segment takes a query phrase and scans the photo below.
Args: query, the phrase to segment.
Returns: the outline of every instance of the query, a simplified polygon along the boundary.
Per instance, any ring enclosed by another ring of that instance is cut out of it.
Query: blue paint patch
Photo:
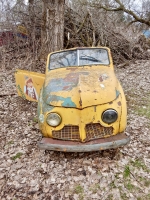
[[[45,91],[50,93],[53,92],[65,91],[69,91],[71,90],[78,85],[80,75],[87,75],[90,73],[88,72],[79,72],[77,73],[70,73],[66,75],[67,76],[63,78],[51,79],[50,81],[44,90],[47,90]]]
[[[42,123],[44,123],[44,116],[45,115],[41,114],[39,116],[39,121]]]
[[[64,101],[61,105],[65,107],[76,107],[75,103],[71,100],[71,97],[66,97],[68,98],[64,98]]]
[[[42,111],[43,111],[43,113],[51,111],[53,108],[54,110],[54,106],[51,106],[44,103]]]
[[[76,105],[71,99],[71,97],[65,97],[67,98],[55,95],[52,95],[48,97],[47,102],[59,101],[63,101],[63,103],[61,105],[64,107],[76,107]]]
[[[38,105],[38,116],[40,116],[40,114],[45,113],[50,111],[55,107],[47,104],[46,104],[42,97],[43,88],[41,91],[39,100]]]
[[[120,94],[120,93],[116,88],[116,96],[117,98]]]
[[[72,90],[72,88],[76,87],[77,83],[71,82],[67,82],[63,80],[65,79],[59,78],[57,79],[52,79],[48,85],[48,88],[50,85],[50,92],[57,92],[67,90],[68,91]]]

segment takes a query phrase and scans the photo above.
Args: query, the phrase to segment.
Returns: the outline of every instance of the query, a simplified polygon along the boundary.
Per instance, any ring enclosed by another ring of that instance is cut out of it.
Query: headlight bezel
[[[104,111],[103,112],[101,116],[102,121],[107,124],[111,124],[117,121],[118,117],[118,112],[114,109],[110,108]],[[112,112],[112,113],[108,113],[108,112]],[[114,116],[111,116],[113,114]],[[112,117],[114,118],[112,120]],[[111,118],[110,120],[110,116],[111,117]]]
[[[61,116],[57,113],[56,112],[53,112],[49,113],[46,117],[46,122],[49,126],[56,127],[60,125],[62,121],[62,120]],[[58,121],[58,122],[55,121],[59,120]],[[50,121],[51,119],[51,123]]]

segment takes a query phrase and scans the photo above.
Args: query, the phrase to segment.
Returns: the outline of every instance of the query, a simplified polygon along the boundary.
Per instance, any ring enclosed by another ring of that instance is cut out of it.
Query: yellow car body
[[[128,143],[130,138],[125,135],[124,131],[126,127],[127,119],[127,110],[125,96],[121,86],[115,75],[110,49],[105,47],[93,47],[89,48],[75,48],[52,53],[48,55],[45,75],[38,73],[21,70],[16,70],[15,76],[18,95],[23,97],[25,99],[38,102],[38,120],[40,129],[43,135],[43,139],[38,144],[40,148],[59,151],[81,152],[102,150],[107,149],[120,147]]]

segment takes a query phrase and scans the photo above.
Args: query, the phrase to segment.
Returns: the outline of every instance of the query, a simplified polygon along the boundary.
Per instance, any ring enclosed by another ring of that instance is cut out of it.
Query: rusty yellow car
[[[83,152],[96,151],[120,147],[128,143],[131,139],[125,133],[127,118],[127,111],[125,95],[121,86],[115,75],[111,53],[109,48],[103,47],[84,48],[75,48],[51,53],[48,55],[45,74],[21,70],[16,70],[15,76],[18,95],[23,97],[25,99],[38,102],[38,115],[39,127],[43,135],[42,140],[38,142],[38,146],[43,149],[72,152]]]

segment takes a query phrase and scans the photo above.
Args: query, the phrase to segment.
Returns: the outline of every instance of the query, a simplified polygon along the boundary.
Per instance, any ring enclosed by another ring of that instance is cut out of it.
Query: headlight
[[[61,116],[56,113],[52,113],[48,114],[46,121],[48,124],[49,125],[54,127],[59,125],[61,122]]]
[[[118,115],[117,111],[116,111],[112,109],[107,109],[109,110],[104,111],[102,115],[102,118],[103,122],[108,123],[106,124],[110,124],[116,121],[118,117]]]

